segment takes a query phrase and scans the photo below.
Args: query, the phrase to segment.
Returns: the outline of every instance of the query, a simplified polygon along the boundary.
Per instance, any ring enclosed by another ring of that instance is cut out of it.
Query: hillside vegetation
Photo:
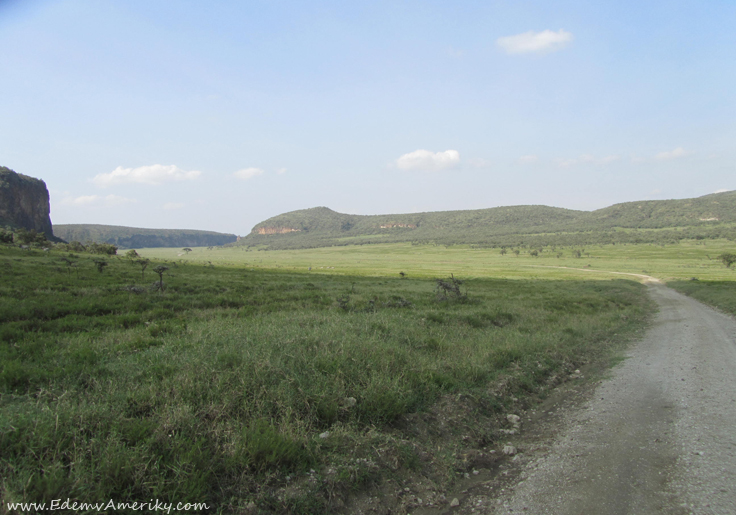
[[[338,213],[322,206],[278,215],[256,225],[250,234],[235,244],[273,249],[294,249],[356,244],[409,242],[444,244],[468,244],[493,247],[602,244],[609,243],[652,243],[675,242],[684,239],[736,239],[736,190],[691,199],[627,202],[590,212],[543,206],[513,206],[474,210],[385,215],[353,215]]]
[[[237,235],[208,231],[168,229],[151,229],[104,225],[76,224],[59,224],[54,226],[54,235],[68,242],[75,241],[84,242],[107,243],[115,245],[120,248],[191,247],[219,246],[237,241]]]

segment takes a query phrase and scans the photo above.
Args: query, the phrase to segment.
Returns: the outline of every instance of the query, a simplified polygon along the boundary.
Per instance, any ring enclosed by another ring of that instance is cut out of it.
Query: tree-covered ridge
[[[218,246],[237,241],[237,235],[210,231],[167,229],[152,229],[105,225],[83,224],[59,224],[54,226],[54,234],[58,237],[69,242],[71,241],[105,243],[113,244],[121,248],[185,247]]]
[[[675,241],[685,238],[723,238],[736,239],[736,190],[690,199],[628,202],[589,212],[545,206],[513,206],[474,210],[383,215],[354,215],[338,213],[325,207],[320,207],[284,213],[257,224],[249,235],[239,241],[238,245],[261,246],[272,249],[303,248],[355,244],[402,242],[450,244],[471,244],[489,246],[579,245],[605,243],[625,243]]]

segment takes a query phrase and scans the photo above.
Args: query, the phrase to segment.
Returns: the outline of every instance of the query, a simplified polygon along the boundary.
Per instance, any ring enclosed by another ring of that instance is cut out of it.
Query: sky
[[[283,212],[319,206],[354,214],[404,213],[538,204],[590,211],[625,201],[694,197],[736,188],[736,4],[733,0],[467,1],[374,1],[0,0],[0,165],[45,181],[51,195],[51,217],[53,224],[92,223],[157,228],[201,229],[246,235],[256,223]]]

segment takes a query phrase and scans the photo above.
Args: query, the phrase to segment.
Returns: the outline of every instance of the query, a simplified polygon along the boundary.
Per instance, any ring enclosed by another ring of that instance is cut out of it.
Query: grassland
[[[467,453],[494,446],[504,437],[501,420],[558,384],[575,368],[610,357],[612,350],[641,330],[652,307],[636,281],[538,265],[607,265],[616,260],[603,248],[579,259],[517,256],[468,249],[403,245],[282,252],[196,249],[187,254],[160,248],[141,251],[147,257],[162,259],[143,270],[133,261],[112,256],[99,273],[93,256],[0,247],[0,496],[5,501],[43,502],[51,499],[206,502],[214,513],[323,513],[337,508],[347,495],[372,485],[423,479],[441,489],[470,466]],[[641,272],[642,262],[659,262],[658,249],[630,249],[637,257],[623,268]],[[692,263],[714,277],[725,273],[700,260],[701,249],[694,245]],[[462,278],[458,292],[442,291],[435,278]],[[164,292],[151,269],[165,263]]]
[[[565,247],[539,247],[537,258],[529,254],[530,249],[519,249],[518,257],[511,248],[504,255],[497,249],[487,249],[458,246],[388,244],[317,248],[294,251],[286,250],[267,251],[249,250],[245,247],[207,249],[197,248],[186,254],[179,249],[146,249],[139,251],[145,256],[190,263],[214,264],[221,266],[290,271],[314,274],[379,276],[396,277],[401,272],[417,278],[427,278],[447,276],[451,273],[467,278],[548,279],[608,279],[615,277],[601,272],[606,271],[652,275],[666,282],[696,278],[700,280],[734,280],[736,271],[725,268],[717,258],[723,252],[736,252],[736,243],[726,240],[703,241],[685,240],[674,244],[604,245]]]

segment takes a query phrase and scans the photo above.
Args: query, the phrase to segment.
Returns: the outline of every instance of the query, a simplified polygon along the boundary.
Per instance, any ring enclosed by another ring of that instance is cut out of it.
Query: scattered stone
[[[521,418],[517,415],[513,414],[510,414],[506,416],[507,421],[516,427],[520,424],[520,422]]]
[[[456,507],[460,505],[460,502],[458,498],[453,498],[451,502],[450,501],[450,506],[452,507]]]
[[[319,438],[324,439],[328,438],[330,436],[330,432],[329,431],[325,431],[319,435]]]
[[[517,449],[512,445],[505,445],[502,451],[504,453],[503,454],[511,456],[516,454],[517,453]]]
[[[356,405],[357,404],[357,400],[353,397],[349,397],[345,399],[344,402],[345,407],[352,407]]]

